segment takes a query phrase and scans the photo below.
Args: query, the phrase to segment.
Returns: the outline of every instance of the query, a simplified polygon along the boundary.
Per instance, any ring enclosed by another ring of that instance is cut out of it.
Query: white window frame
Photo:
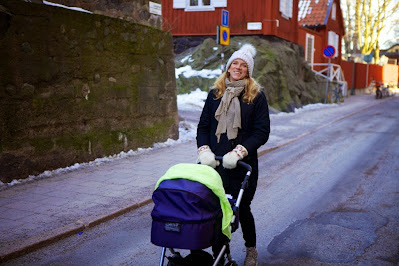
[[[313,69],[314,57],[314,51],[315,51],[314,47],[315,43],[315,39],[314,35],[313,35],[306,33],[306,40],[305,55],[305,59],[310,65],[311,63],[312,69]],[[310,56],[308,53],[309,49],[309,45],[310,45],[308,41],[310,39],[312,39],[312,47],[310,47],[312,52],[311,52]],[[310,58],[310,63],[308,60],[309,56]]]
[[[198,6],[190,6],[190,0],[173,0],[173,8],[176,9],[183,9],[186,11],[213,11],[216,9],[214,8],[223,7],[227,7],[227,0],[210,0],[210,5],[208,6],[204,6],[203,4],[203,0],[198,0]]]
[[[293,17],[293,0],[279,0],[279,10],[281,13],[282,17],[289,19]]]
[[[336,3],[334,2],[332,5],[332,12],[331,16],[332,20],[336,20],[336,11],[337,11],[336,7]]]
[[[187,0],[187,4],[185,10],[186,11],[211,11],[215,10],[214,5],[213,7],[213,2],[212,0],[210,1],[210,5],[207,6],[203,5],[203,0],[198,0],[198,6],[190,6],[190,0]]]
[[[334,58],[338,57],[339,49],[338,51],[339,43],[339,35],[332,31],[329,31],[328,34],[328,45],[330,45],[334,47],[335,49],[335,53],[333,57]]]

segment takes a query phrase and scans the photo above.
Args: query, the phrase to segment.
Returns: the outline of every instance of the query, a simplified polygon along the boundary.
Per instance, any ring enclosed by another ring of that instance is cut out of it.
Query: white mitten
[[[247,156],[248,152],[245,147],[241,145],[237,145],[232,151],[228,153],[223,156],[223,164],[224,168],[228,169],[232,169],[236,167],[237,165],[238,160],[240,160]]]
[[[208,145],[203,145],[205,146],[201,146],[198,150],[198,155],[199,153],[198,160],[202,163],[200,164],[211,166],[209,167],[215,168],[219,165],[219,161],[215,160],[215,155],[211,150]]]

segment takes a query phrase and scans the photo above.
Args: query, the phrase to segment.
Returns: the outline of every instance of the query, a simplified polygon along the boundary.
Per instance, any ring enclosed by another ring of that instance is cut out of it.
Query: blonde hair
[[[255,98],[260,90],[260,85],[251,77],[248,76],[244,78],[245,85],[244,90],[243,101],[247,103],[252,103]],[[219,77],[215,82],[213,88],[215,89],[215,93],[216,99],[220,99],[223,95],[226,89],[225,80],[227,78],[229,78],[229,74],[227,71],[220,75]]]

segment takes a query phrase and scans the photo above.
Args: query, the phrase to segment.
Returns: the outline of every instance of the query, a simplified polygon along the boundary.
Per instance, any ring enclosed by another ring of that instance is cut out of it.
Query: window
[[[173,0],[173,8],[176,9],[185,9],[185,11],[212,11],[219,7],[227,7],[227,0]]]
[[[332,11],[331,9],[332,14],[331,15],[332,20],[336,20],[336,3],[333,3],[332,6]]]
[[[328,45],[330,45],[334,47],[335,49],[335,53],[333,57],[335,58],[338,57],[338,51],[339,45],[338,47],[339,39],[339,35],[332,31],[329,31],[328,34]]]
[[[279,10],[284,18],[288,18],[286,19],[292,18],[293,12],[293,0],[280,0],[279,3]]]
[[[210,0],[190,0],[190,7],[206,6],[210,6]]]
[[[306,34],[306,44],[305,55],[305,59],[309,64],[313,64],[314,56],[314,36],[310,34]]]

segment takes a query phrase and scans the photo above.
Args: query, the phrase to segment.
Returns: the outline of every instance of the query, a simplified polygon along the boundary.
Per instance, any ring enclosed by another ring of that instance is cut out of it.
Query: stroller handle
[[[240,160],[237,163],[239,166],[244,167],[247,171],[252,172],[252,167],[248,164]],[[215,159],[221,161],[222,163],[223,159],[223,156],[215,156]]]

